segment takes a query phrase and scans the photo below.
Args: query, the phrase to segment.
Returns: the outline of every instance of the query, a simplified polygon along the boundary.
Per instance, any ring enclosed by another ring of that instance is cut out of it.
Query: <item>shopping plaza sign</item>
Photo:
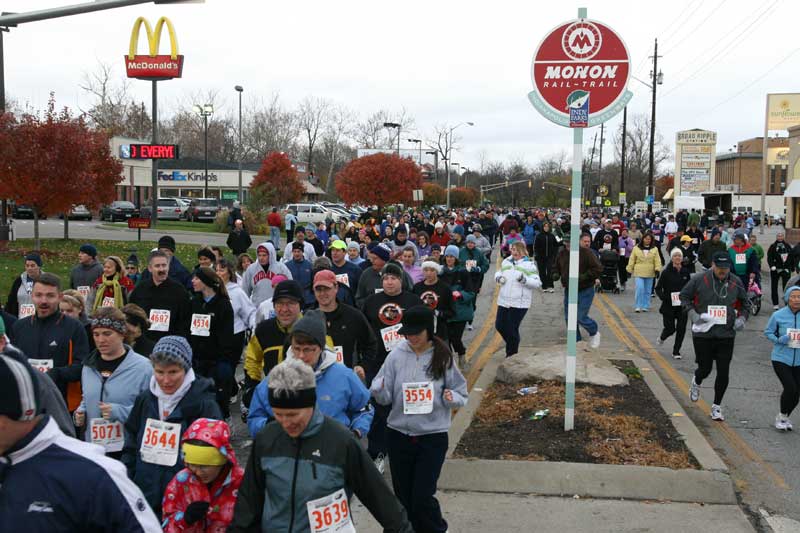
[[[145,18],[139,16],[134,23],[130,39],[129,52],[125,57],[127,77],[146,80],[165,80],[181,77],[183,65],[183,56],[178,54],[178,43],[173,24],[168,18],[162,17],[158,19],[154,30]],[[159,48],[162,32],[165,25],[168,31],[170,42],[170,55],[159,55]],[[137,53],[140,30],[144,25],[148,44],[148,55],[142,55]]]
[[[630,72],[630,61],[628,51],[621,37],[609,27],[602,23],[584,18],[580,18],[559,25],[544,37],[534,55],[531,72],[534,89],[528,96],[535,108],[547,119],[559,125],[574,128],[592,127],[601,124],[620,112],[632,97],[632,93],[626,90]]]

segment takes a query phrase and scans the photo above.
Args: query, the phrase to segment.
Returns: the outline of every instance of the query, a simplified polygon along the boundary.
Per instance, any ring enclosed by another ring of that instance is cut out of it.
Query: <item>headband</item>
[[[109,317],[103,317],[101,318],[93,318],[90,323],[92,330],[99,328],[105,328],[110,329],[124,335],[126,334],[126,324],[125,320],[119,320]]]
[[[218,449],[212,446],[201,446],[188,443],[184,443],[182,447],[184,463],[195,465],[208,466],[221,466],[226,464],[228,460]]]
[[[314,407],[316,403],[316,389],[312,387],[313,388],[295,390],[287,393],[276,393],[276,389],[268,388],[268,399],[270,407],[274,408],[297,409],[301,408]]]
[[[206,285],[214,289],[219,289],[219,283],[214,280],[206,274],[199,268],[194,270],[194,275],[199,279]]]

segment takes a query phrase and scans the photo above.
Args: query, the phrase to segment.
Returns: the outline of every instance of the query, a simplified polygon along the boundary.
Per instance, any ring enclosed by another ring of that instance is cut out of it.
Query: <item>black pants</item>
[[[679,354],[685,335],[687,323],[687,314],[683,312],[681,306],[662,306],[660,310],[663,320],[663,328],[660,337],[663,342],[673,334],[676,334],[672,353],[674,355]]]
[[[624,256],[620,256],[618,264],[618,273],[619,281],[621,285],[626,285],[629,275],[626,269],[630,258]]]
[[[498,332],[506,343],[506,357],[510,357],[518,352],[520,337],[519,328],[528,308],[519,308],[498,306],[495,327]]]
[[[216,399],[222,412],[224,418],[230,417],[230,399],[233,393],[235,381],[234,372],[234,365],[230,362],[226,360],[209,361],[203,360],[194,362],[194,368],[196,373],[204,377],[210,378],[213,380],[216,392]]]
[[[771,294],[773,307],[779,304],[779,298],[778,287],[780,281],[781,285],[781,295],[785,290],[790,278],[790,273],[788,270],[776,271],[770,271],[771,277]]]
[[[293,233],[294,232],[290,230],[286,230],[286,235],[287,243],[292,243],[294,239]]]
[[[447,531],[448,525],[442,516],[440,505],[435,496],[438,480],[448,447],[448,433],[437,433],[415,437],[411,437],[392,429],[388,429],[388,442],[391,473],[394,493],[403,505],[416,533],[442,533]]]
[[[387,453],[387,427],[386,423],[390,410],[390,406],[381,405],[371,400],[374,412],[373,420],[368,433],[368,446],[367,451],[372,459],[378,458],[378,455]]]
[[[463,320],[458,322],[449,322],[448,324],[449,342],[452,349],[457,355],[464,355],[466,352],[466,348],[463,343],[462,337],[466,324]]]
[[[783,387],[783,391],[780,398],[780,414],[790,415],[800,401],[800,366],[792,366],[772,360],[773,368]]]
[[[553,288],[552,273],[552,261],[547,257],[536,257],[536,261],[539,274],[542,284],[542,289],[546,289]]]
[[[729,371],[734,345],[734,338],[705,338],[694,336],[693,341],[698,367],[694,374],[695,382],[699,385],[711,372],[713,364],[716,360],[716,369],[717,373],[714,388],[715,392],[713,404],[720,405],[729,383]]]

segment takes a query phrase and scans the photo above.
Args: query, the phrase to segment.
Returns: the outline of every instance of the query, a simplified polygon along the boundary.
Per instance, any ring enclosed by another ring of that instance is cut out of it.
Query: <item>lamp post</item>
[[[448,133],[447,142],[447,152],[444,158],[446,161],[446,174],[447,180],[446,199],[447,209],[449,210],[451,205],[450,198],[450,189],[451,185],[450,178],[450,166],[449,162],[450,156],[450,152],[452,149],[452,143],[453,131],[459,127],[463,125],[474,126],[474,122],[468,121],[456,125],[449,129]]]
[[[420,139],[414,139],[410,138],[406,140],[411,143],[415,143],[418,145],[419,153],[419,158],[418,163],[421,168],[422,164],[422,140]]]
[[[243,87],[237,84],[234,88],[239,94],[239,117],[238,140],[238,187],[237,198],[240,203],[243,199],[242,182],[242,99]]]
[[[437,150],[433,150],[431,151],[427,151],[424,153],[435,156],[434,157],[434,178],[438,183],[438,156],[439,152]]]
[[[397,129],[397,152],[398,158],[400,155],[400,140],[401,124],[392,122],[384,122],[383,126],[386,128]]]
[[[463,171],[462,175],[463,179],[463,183],[462,186],[465,187],[466,187],[466,185],[467,173],[471,171],[470,170],[468,167],[464,166],[460,167]]]
[[[208,198],[208,119],[213,113],[214,109],[212,104],[205,104],[204,106],[196,105],[193,106],[194,111],[201,117],[203,118],[204,124],[204,198]]]
[[[460,163],[452,162],[451,165],[458,168],[456,175],[456,187],[458,187],[460,181],[461,167]]]

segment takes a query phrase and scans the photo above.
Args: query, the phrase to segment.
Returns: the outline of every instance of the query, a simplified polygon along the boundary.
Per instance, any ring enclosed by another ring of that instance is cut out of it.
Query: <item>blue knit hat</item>
[[[458,258],[459,256],[459,249],[457,246],[453,245],[448,245],[445,250],[444,256],[452,256]]]
[[[192,366],[192,350],[190,345],[184,337],[174,336],[166,336],[160,339],[155,345],[152,351],[151,360],[155,360],[162,359],[164,355],[168,359],[174,359],[175,364],[180,364],[187,372]]]
[[[97,254],[97,250],[95,246],[89,243],[84,243],[86,244],[81,245],[78,251],[86,254],[94,258],[96,258]]]
[[[453,233],[457,233],[463,236],[464,236],[464,230],[463,226],[457,224],[454,229],[453,232]]]

